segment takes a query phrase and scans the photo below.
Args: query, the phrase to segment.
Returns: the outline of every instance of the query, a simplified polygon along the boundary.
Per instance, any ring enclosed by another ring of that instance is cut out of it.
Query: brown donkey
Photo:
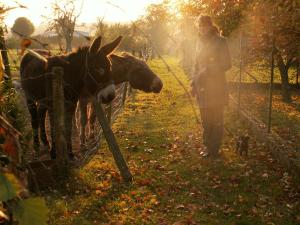
[[[111,74],[111,63],[108,57],[119,44],[122,38],[121,36],[112,42],[100,48],[101,42],[101,35],[93,41],[90,47],[83,47],[67,55],[63,55],[50,57],[43,61],[43,60],[27,53],[22,59],[20,68],[21,84],[26,96],[27,104],[31,117],[34,139],[34,145],[35,149],[39,149],[39,134],[38,129],[41,124],[41,139],[46,146],[49,146],[45,133],[45,119],[43,117],[48,109],[49,111],[51,129],[51,135],[52,139],[50,155],[52,159],[56,158],[55,142],[54,141],[52,97],[51,92],[51,72],[53,67],[58,66],[63,67],[64,70],[63,85],[65,101],[65,130],[67,146],[69,153],[69,157],[73,159],[72,144],[71,140],[72,134],[72,119],[74,115],[77,103],[83,90],[88,90],[89,94],[94,96],[98,95],[103,102],[110,102],[115,96],[115,88]]]
[[[110,57],[112,64],[112,77],[116,86],[124,82],[129,82],[132,88],[141,90],[147,92],[159,93],[163,86],[161,79],[155,74],[143,60],[138,59],[131,55],[127,53],[123,53],[119,55],[112,54]],[[84,94],[84,91],[81,96],[79,101],[80,117],[80,137],[81,145],[84,146],[86,141],[86,133],[85,133],[87,122],[87,106],[90,101],[89,96]],[[94,130],[93,127],[95,120],[95,114],[93,108],[95,107],[91,107],[90,120],[90,130]]]

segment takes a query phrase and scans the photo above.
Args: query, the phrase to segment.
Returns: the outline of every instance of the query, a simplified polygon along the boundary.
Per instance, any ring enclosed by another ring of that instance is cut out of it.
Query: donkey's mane
[[[56,57],[62,57],[67,58],[71,57],[71,58],[75,56],[85,54],[89,48],[88,46],[81,46],[83,47],[79,47],[74,51],[67,53],[63,54],[55,55],[50,56],[49,58]],[[37,50],[40,51],[40,49]]]
[[[85,59],[85,57],[89,48],[88,46],[83,46],[85,47],[80,47],[75,50],[75,51],[65,54],[54,55],[52,56],[47,57],[49,65],[52,66],[60,66],[64,67],[66,64],[63,63],[63,61],[67,61],[73,65],[73,66],[78,67],[76,66],[81,66]]]

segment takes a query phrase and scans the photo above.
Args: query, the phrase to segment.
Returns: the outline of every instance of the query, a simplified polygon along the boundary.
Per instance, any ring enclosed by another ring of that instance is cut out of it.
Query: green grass
[[[164,80],[164,89],[160,95],[148,94],[137,91],[132,98],[127,101],[125,109],[119,116],[113,126],[119,145],[126,158],[134,178],[133,184],[127,185],[123,184],[117,170],[107,146],[103,139],[103,144],[99,152],[88,165],[76,171],[66,184],[46,195],[51,212],[49,224],[71,225],[100,224],[175,224],[182,224],[231,225],[251,225],[278,224],[291,225],[300,224],[299,211],[299,191],[291,178],[268,153],[263,145],[251,139],[250,155],[246,157],[239,157],[234,152],[234,144],[231,137],[226,135],[222,152],[222,158],[214,161],[201,159],[199,153],[202,146],[201,133],[201,126],[197,125],[187,98],[182,89],[171,75],[164,67],[160,60],[154,60],[149,63],[152,68]],[[234,113],[228,110],[226,114],[226,122],[230,125],[230,129],[246,129],[237,119]],[[168,62],[183,82],[188,85],[186,77],[179,65],[177,59],[167,58]]]

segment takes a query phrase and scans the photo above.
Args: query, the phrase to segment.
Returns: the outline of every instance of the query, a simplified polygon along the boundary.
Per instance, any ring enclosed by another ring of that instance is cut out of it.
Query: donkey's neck
[[[90,76],[86,76],[86,59],[88,52],[88,47],[81,47],[75,52],[73,52],[66,56],[67,59],[70,63],[69,68],[69,72],[75,77],[72,79],[77,79],[78,85],[80,88],[79,92],[85,92],[89,95],[94,95],[97,90],[97,84],[93,81],[95,80],[89,80],[93,78]]]
[[[83,79],[85,72],[86,56],[88,52],[88,47],[81,47],[83,48],[79,48],[76,52],[73,52],[66,56],[66,58],[70,63],[71,66],[72,64],[72,69],[78,73],[80,73],[82,76]]]
[[[115,84],[117,85],[127,81],[129,81],[130,66],[130,62],[127,58],[112,54],[110,57],[112,64],[112,71],[111,73]]]

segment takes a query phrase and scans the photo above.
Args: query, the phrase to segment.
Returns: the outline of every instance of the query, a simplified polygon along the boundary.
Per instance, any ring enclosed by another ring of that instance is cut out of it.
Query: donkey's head
[[[113,80],[111,74],[111,63],[108,57],[117,47],[121,41],[122,37],[120,36],[111,43],[107,44],[100,48],[101,44],[101,35],[94,40],[89,49],[86,59],[86,77],[87,75],[86,84],[88,89],[93,90],[93,94],[97,95],[98,100],[103,101],[101,102],[107,103],[113,100],[115,96],[115,88]]]
[[[123,62],[126,62],[127,66],[127,79],[132,87],[132,88],[141,90],[145,92],[149,92],[158,93],[160,92],[163,86],[163,84],[161,80],[149,67],[144,60],[141,60],[127,53],[123,53],[119,59],[121,61],[123,57]],[[114,64],[114,59],[113,62]]]

